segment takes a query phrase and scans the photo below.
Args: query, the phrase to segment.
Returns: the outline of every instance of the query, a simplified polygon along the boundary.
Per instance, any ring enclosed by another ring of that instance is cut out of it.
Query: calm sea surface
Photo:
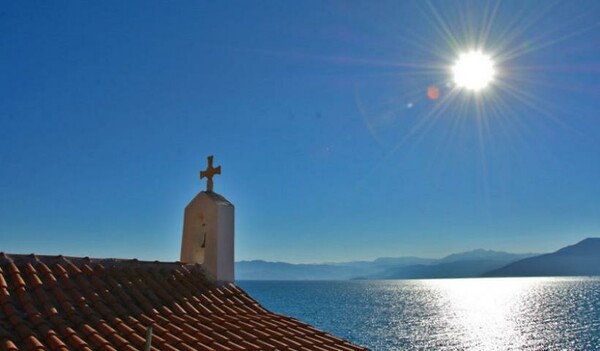
[[[403,350],[600,350],[600,278],[484,278],[473,279],[372,281],[239,281],[239,285],[267,308],[275,312],[289,315],[376,351]]]

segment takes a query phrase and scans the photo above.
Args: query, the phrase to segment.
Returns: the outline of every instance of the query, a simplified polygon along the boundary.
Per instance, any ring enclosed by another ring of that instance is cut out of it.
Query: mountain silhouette
[[[576,244],[562,248],[553,253],[545,254],[524,259],[511,263],[501,268],[490,271],[483,275],[493,277],[516,276],[583,276],[600,275],[600,238],[587,238]]]
[[[384,257],[369,261],[358,261],[335,263],[309,264],[294,264],[283,262],[270,262],[258,260],[236,262],[236,275],[238,280],[327,280],[368,279],[405,279],[478,277],[491,270],[496,269],[523,258],[532,256],[535,254],[514,254],[496,251],[479,249],[450,255],[439,259],[412,257]]]
[[[441,259],[439,263],[449,263],[463,261],[476,261],[480,260],[489,261],[506,261],[505,265],[510,262],[533,256],[538,254],[527,253],[523,254],[516,254],[500,251],[477,249],[460,253],[451,254]]]

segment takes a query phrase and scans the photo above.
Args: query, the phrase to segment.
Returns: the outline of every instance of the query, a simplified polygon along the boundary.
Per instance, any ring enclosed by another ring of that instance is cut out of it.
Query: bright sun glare
[[[481,90],[486,87],[489,83],[493,81],[495,74],[494,62],[489,56],[479,51],[472,51],[461,54],[452,68],[453,80],[457,87],[476,92]]]

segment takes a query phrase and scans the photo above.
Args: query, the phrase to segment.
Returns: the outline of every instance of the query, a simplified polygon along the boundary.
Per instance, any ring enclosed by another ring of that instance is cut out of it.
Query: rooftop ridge
[[[88,256],[83,257],[77,256],[51,255],[39,255],[34,253],[28,254],[15,254],[3,252],[0,252],[0,260],[5,260],[16,263],[39,262],[43,261],[45,263],[69,262],[78,266],[82,264],[98,264],[114,266],[118,266],[125,265],[130,266],[135,265],[153,267],[153,266],[166,268],[167,267],[179,268],[184,267],[191,270],[198,269],[204,271],[201,264],[193,263],[186,263],[178,261],[140,260],[136,258],[131,259],[117,258],[91,258]]]

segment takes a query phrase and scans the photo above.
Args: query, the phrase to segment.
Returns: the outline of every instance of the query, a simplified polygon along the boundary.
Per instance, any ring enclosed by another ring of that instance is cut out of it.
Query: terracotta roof
[[[219,285],[207,278],[201,266],[178,263],[145,262],[134,260],[75,258],[59,256],[9,255],[0,252],[0,350],[144,350],[147,326],[153,326],[152,349],[165,351],[178,350],[330,350],[367,350],[294,319],[268,311],[234,284]]]

